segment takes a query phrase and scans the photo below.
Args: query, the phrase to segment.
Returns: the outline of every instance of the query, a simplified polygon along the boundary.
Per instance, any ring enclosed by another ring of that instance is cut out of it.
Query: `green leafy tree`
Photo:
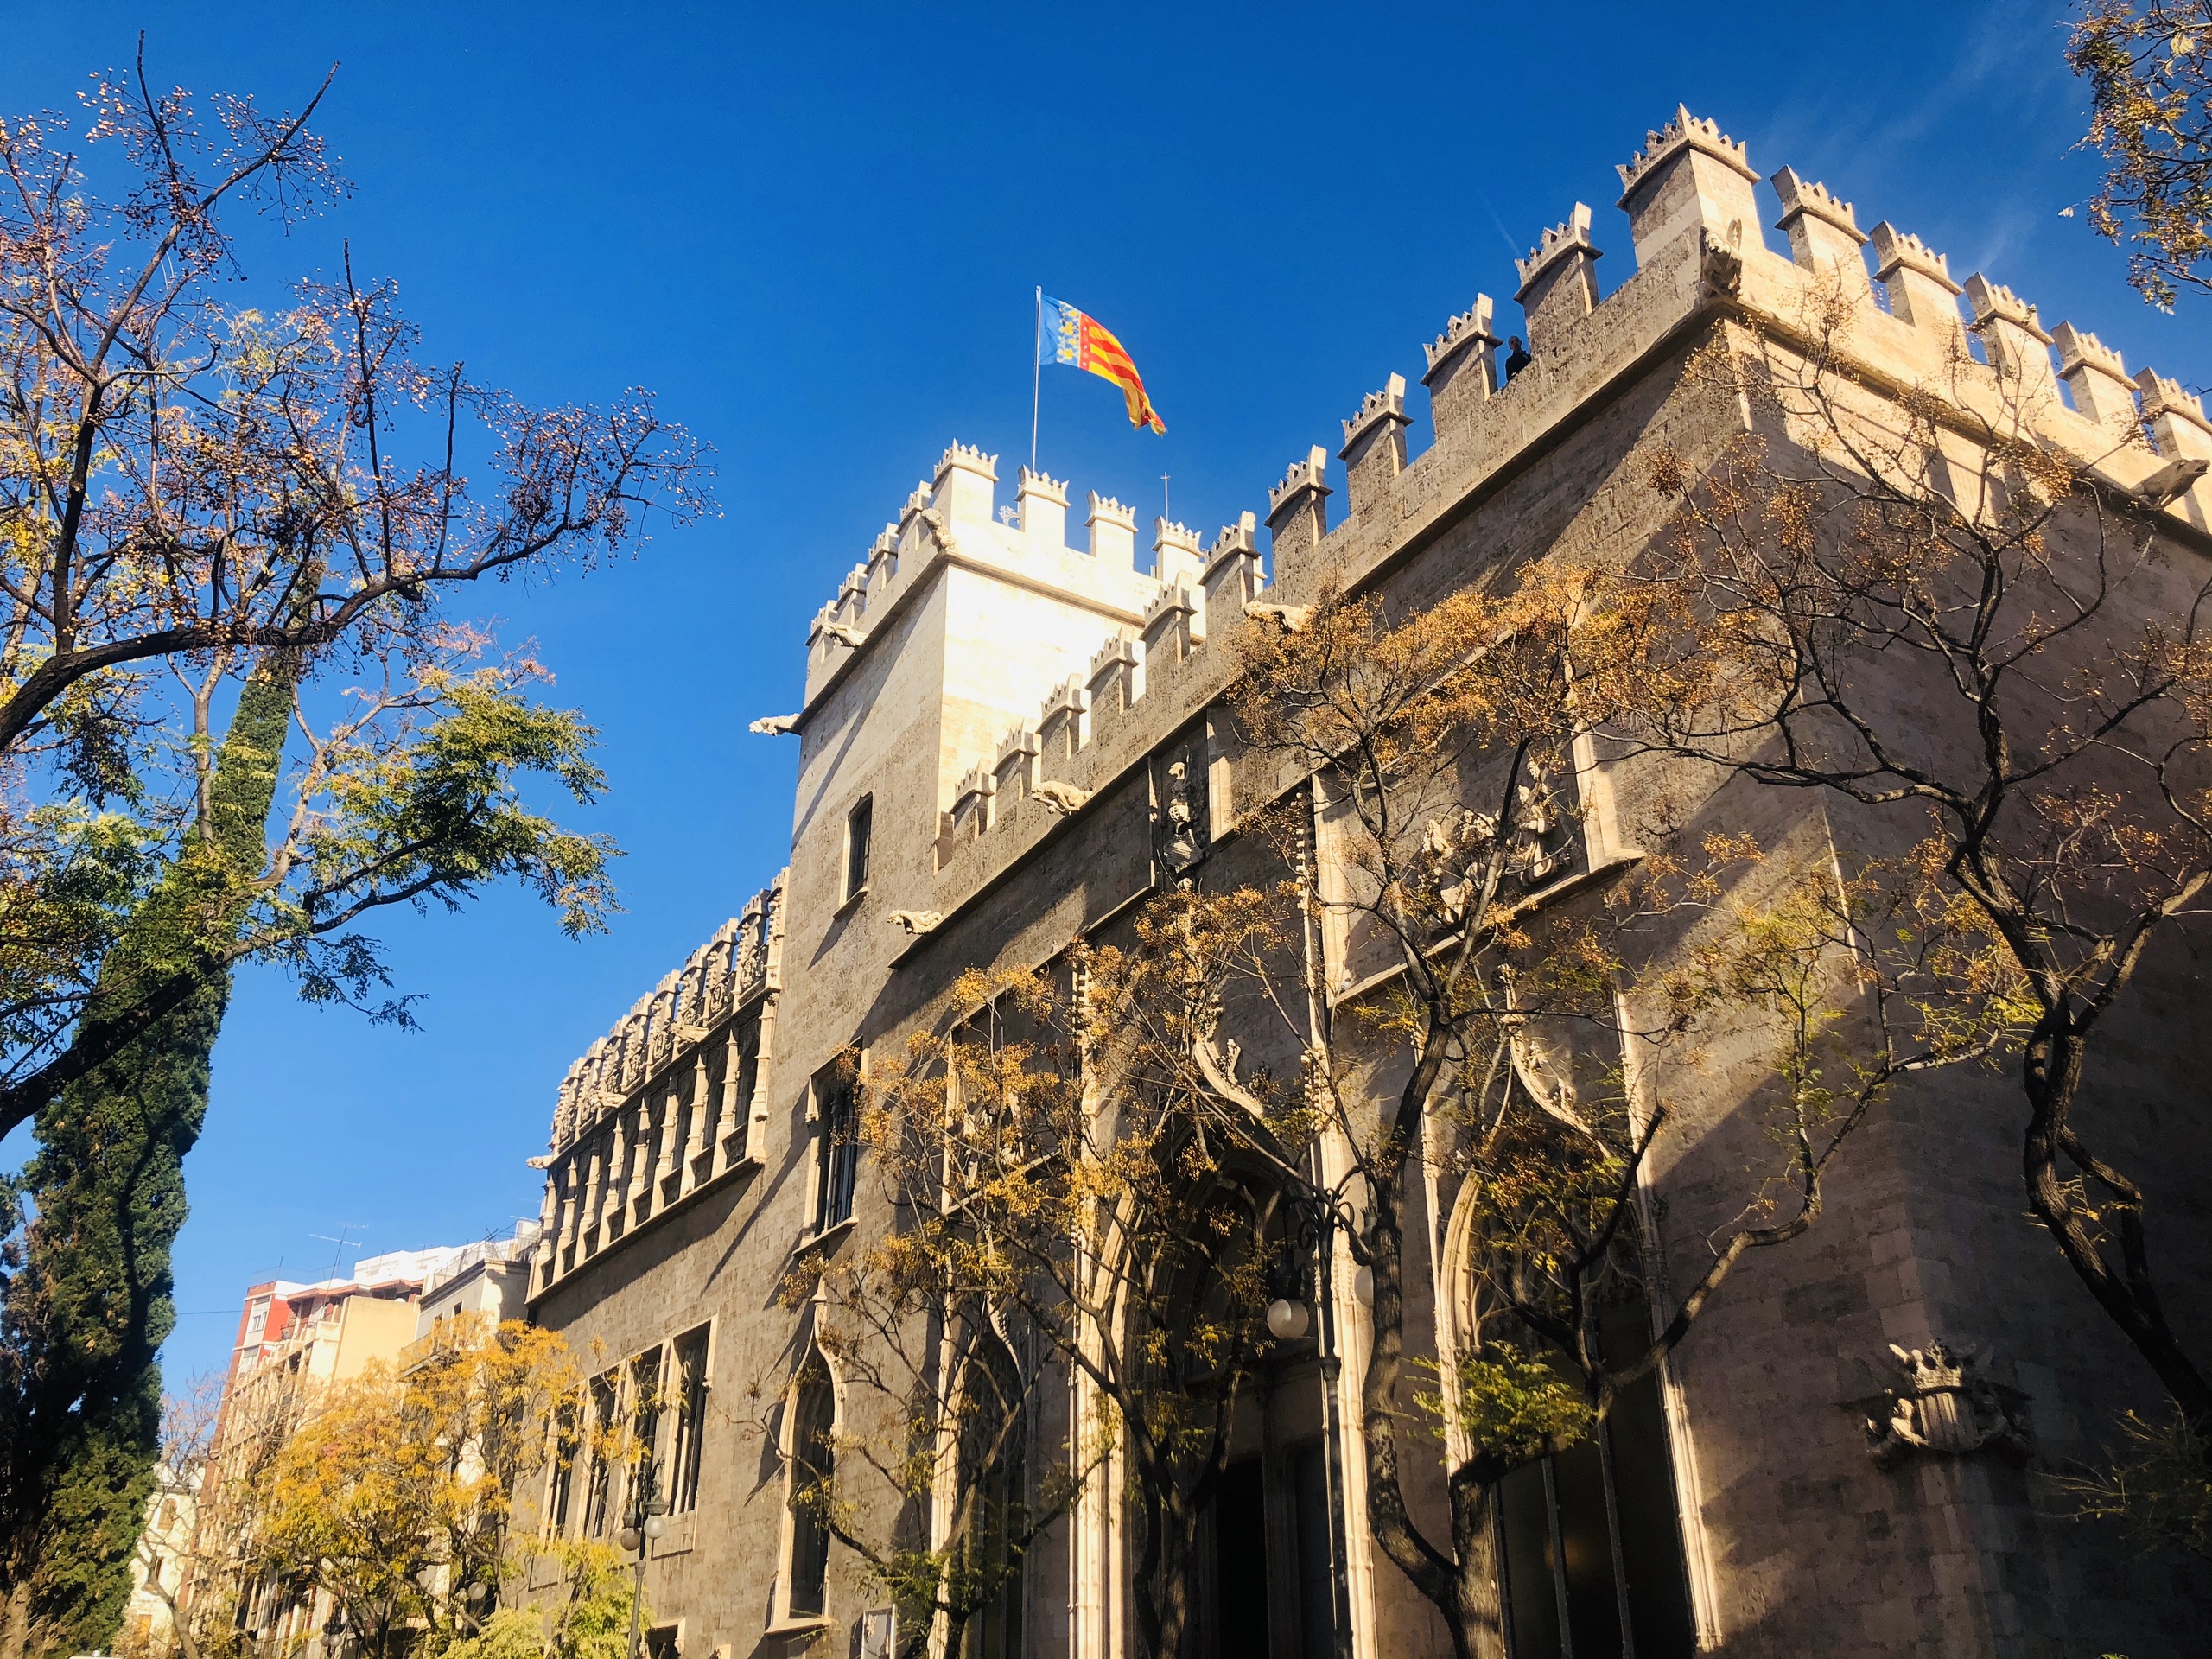
[[[181,1166],[205,1119],[211,1055],[238,964],[259,962],[292,976],[304,995],[408,1023],[365,920],[389,906],[459,907],[486,884],[513,878],[549,902],[571,933],[598,927],[612,900],[605,838],[569,833],[524,800],[541,785],[588,804],[601,786],[587,723],[531,696],[543,672],[524,655],[493,661],[489,636],[446,613],[455,587],[489,575],[591,562],[639,543],[649,508],[681,521],[707,508],[701,449],[634,391],[613,410],[531,408],[452,366],[425,365],[390,285],[309,284],[273,315],[219,302],[236,250],[217,210],[249,202],[291,217],[343,194],[302,115],[265,118],[245,99],[213,99],[212,131],[182,92],[156,92],[143,68],[88,98],[84,160],[59,116],[0,121],[0,1131],[35,1124],[0,1345],[0,1572],[11,1614],[2,1652],[96,1649],[113,1627],[156,1451],[159,1346],[171,1323],[168,1251],[186,1212]]]
[[[135,1006],[99,974],[103,957],[159,874],[176,817],[143,768],[175,715],[172,671],[196,677],[217,662],[235,675],[266,652],[301,652],[312,671],[435,658],[452,597],[483,578],[583,568],[635,546],[650,509],[682,520],[707,509],[701,448],[635,390],[610,407],[529,405],[454,364],[426,363],[390,283],[309,282],[276,310],[239,309],[222,291],[239,264],[228,214],[256,211],[298,223],[346,194],[308,120],[321,92],[299,114],[265,115],[246,99],[159,91],[140,61],[135,75],[99,77],[79,113],[0,118],[0,918],[23,925],[0,930],[0,1131],[12,1130],[189,995],[203,966],[278,949],[316,991],[374,983],[373,950],[346,929],[347,905],[312,861],[288,873],[286,937],[219,929],[176,973],[140,975]],[[101,1019],[79,1019],[97,994]]]
[[[635,1587],[633,1575],[615,1548],[601,1541],[561,1540],[540,1552],[557,1564],[561,1593],[493,1612],[480,1632],[443,1648],[443,1659],[626,1659]],[[650,1607],[639,1609],[639,1623],[650,1622]]]
[[[39,1149],[23,1178],[38,1206],[27,1236],[25,1269],[10,1286],[5,1313],[18,1391],[8,1403],[13,1546],[10,1577],[30,1631],[29,1650],[99,1651],[115,1633],[130,1590],[129,1563],[156,1472],[162,1389],[156,1355],[174,1324],[169,1249],[185,1216],[181,1163],[205,1121],[212,1050],[230,993],[227,973],[200,978],[191,995],[53,1102],[36,1122]],[[215,766],[207,818],[128,924],[105,965],[105,981],[127,981],[207,931],[206,911],[237,911],[239,892],[257,871],[292,706],[292,671],[280,660],[250,677]]]

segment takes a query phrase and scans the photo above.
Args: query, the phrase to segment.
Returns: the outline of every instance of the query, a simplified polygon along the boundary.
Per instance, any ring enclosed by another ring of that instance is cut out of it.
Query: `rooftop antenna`
[[[309,1234],[309,1237],[334,1243],[333,1263],[327,1277],[334,1280],[338,1275],[338,1268],[346,1244],[350,1242],[357,1245],[362,1241],[348,1239],[347,1235],[363,1224],[341,1224],[340,1236],[331,1236]]]

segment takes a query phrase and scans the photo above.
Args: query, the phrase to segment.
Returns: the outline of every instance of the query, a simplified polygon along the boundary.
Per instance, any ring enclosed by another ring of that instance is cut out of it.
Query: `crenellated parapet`
[[[1327,531],[1325,501],[1332,491],[1325,482],[1327,454],[1319,444],[1312,446],[1306,458],[1291,465],[1281,480],[1268,489],[1267,521],[1278,561],[1319,543]]]
[[[1171,588],[1196,582],[1205,565],[1198,533],[1181,524],[1158,516],[1154,521],[1153,575],[1166,587]]]
[[[1134,567],[1135,526],[1135,510],[1094,491],[1088,493],[1086,522],[1090,556],[1100,563],[1118,569]]]
[[[2139,372],[2136,383],[2141,395],[2143,416],[2156,454],[2169,463],[2212,463],[2212,418],[2209,420],[2201,398],[2188,393],[2178,383],[2146,368]],[[2195,482],[2174,501],[2173,507],[2201,529],[2212,530],[2212,478],[2199,471]]]
[[[2031,397],[2049,395],[2056,385],[2050,354],[2052,336],[2043,330],[2035,308],[2005,288],[1977,273],[1969,276],[1963,289],[1974,315],[1974,328],[1984,337],[1992,365],[2014,381],[2019,392]]]
[[[1784,209],[1775,227],[1784,232],[1796,263],[1808,269],[1839,273],[1852,297],[1861,297],[1871,292],[1868,272],[1861,251],[1870,238],[1859,229],[1853,205],[1834,196],[1823,184],[1802,179],[1793,169],[1785,165],[1770,180]]]
[[[1526,314],[1531,349],[1555,340],[1594,308],[1599,298],[1594,267],[1601,254],[1591,241],[1592,209],[1578,201],[1565,221],[1545,231],[1529,256],[1515,260],[1520,283],[1516,296]]]
[[[1891,315],[1927,334],[1948,340],[1957,335],[1961,325],[1956,300],[1961,288],[1950,279],[1946,256],[1929,249],[1917,236],[1898,231],[1886,220],[1877,224],[1870,234],[1876,262],[1874,277],[1884,285]]]
[[[2077,329],[2069,322],[2060,322],[2051,334],[2060,357],[2059,374],[2077,410],[2123,441],[2142,440],[2141,416],[2135,401],[2136,390],[2120,353],[2105,347],[2094,334]]]
[[[779,988],[785,877],[779,876],[671,972],[572,1065],[557,1093],[551,1144],[556,1154],[637,1093],[654,1074],[698,1043],[736,1007]]]
[[[1099,794],[1111,775],[1194,721],[1229,681],[1228,643],[1248,610],[1295,628],[1320,579],[1348,587],[1410,538],[1435,533],[1446,513],[1548,429],[1573,419],[1580,399],[1716,303],[1762,313],[1786,334],[1824,292],[1847,308],[1847,344],[1886,378],[1980,403],[1967,428],[2010,406],[2126,491],[2167,463],[2212,459],[2212,421],[2177,384],[2146,370],[2131,379],[2120,357],[2071,323],[2045,333],[2033,305],[1986,274],[1954,282],[1944,256],[1885,219],[1862,232],[1853,203],[1786,166],[1772,175],[1789,254],[1778,257],[1761,238],[1748,146],[1681,106],[1618,171],[1638,272],[1615,296],[1599,296],[1592,209],[1581,202],[1516,263],[1516,294],[1539,363],[1506,383],[1492,302],[1484,295],[1422,345],[1433,443],[1414,459],[1404,376],[1393,372],[1342,423],[1346,515],[1329,523],[1328,452],[1314,444],[1267,492],[1271,565],[1262,575],[1255,518],[1247,512],[1203,553],[1185,526],[1154,521],[1154,589],[1135,626],[1110,631],[1083,671],[1044,690],[1038,714],[962,784],[956,837],[940,849],[940,882],[966,884]],[[1093,492],[1089,512],[1092,556],[1118,563],[1133,559],[1134,512]],[[2202,524],[2212,487],[2183,467],[2168,512]],[[933,906],[949,918],[963,901],[960,891],[940,888]],[[1972,336],[1958,302],[1962,293],[1973,308]]]
[[[1346,468],[1348,510],[1356,515],[1386,494],[1408,460],[1405,435],[1409,422],[1404,408],[1405,380],[1394,372],[1382,389],[1367,395],[1356,414],[1343,422],[1344,443],[1338,454]]]
[[[1234,525],[1224,526],[1208,552],[1199,577],[1205,610],[1211,615],[1236,616],[1265,584],[1256,543],[1256,523],[1254,514],[1246,511]]]
[[[1628,162],[1616,165],[1622,189],[1618,206],[1628,217],[1639,271],[1678,261],[1684,269],[1694,268],[1689,257],[1708,245],[1737,251],[1757,243],[1758,210],[1753,188],[1758,176],[1750,164],[1745,144],[1730,138],[1712,119],[1695,117],[1679,104],[1674,118],[1662,127],[1647,132],[1645,143]]]
[[[1449,319],[1442,334],[1423,346],[1427,366],[1421,378],[1430,395],[1433,422],[1440,430],[1456,424],[1490,397],[1499,384],[1495,353],[1502,340],[1493,329],[1493,302],[1490,296],[1479,293],[1471,308]]]

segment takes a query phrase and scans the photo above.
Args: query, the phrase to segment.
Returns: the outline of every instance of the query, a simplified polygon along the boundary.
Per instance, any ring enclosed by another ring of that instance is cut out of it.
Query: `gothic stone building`
[[[1601,299],[1590,209],[1580,205],[1518,267],[1531,364],[1506,381],[1485,297],[1426,348],[1431,430],[1420,454],[1399,375],[1344,423],[1338,516],[1319,446],[1268,493],[1267,564],[1250,512],[1207,547],[1179,524],[1158,523],[1150,571],[1136,569],[1135,513],[1092,493],[1084,547],[1068,543],[1066,486],[1025,469],[1002,523],[993,457],[954,444],[814,622],[801,712],[780,722],[802,745],[790,866],[573,1067],[560,1093],[531,1291],[532,1317],[601,1358],[594,1410],[657,1380],[676,1403],[656,1428],[670,1518],[645,1567],[655,1649],[697,1658],[874,1651],[880,1593],[787,1503],[790,1447],[836,1433],[848,1399],[780,1288],[795,1263],[849,1249],[890,1224],[887,1198],[840,1134],[854,1109],[838,1057],[899,1052],[969,965],[1046,963],[1205,856],[1242,879],[1238,819],[1278,784],[1241,760],[1223,714],[1231,627],[1249,602],[1297,604],[1325,579],[1414,606],[1509,560],[1627,557],[1665,517],[1645,480],[1654,447],[1710,457],[1728,437],[1683,386],[1689,354],[1729,329],[1786,342],[1815,283],[1841,283],[1858,310],[1843,370],[1869,398],[1934,383],[1967,321],[1942,257],[1785,169],[1774,176],[1787,251],[1768,245],[1745,147],[1683,111],[1619,171],[1635,273]],[[2038,1474],[2088,1454],[2120,1407],[2153,1403],[2149,1377],[2022,1213],[2013,1100],[2003,1078],[1900,1096],[1853,1146],[1829,1192],[1835,1224],[1747,1262],[1674,1359],[1585,1455],[1528,1471],[1504,1503],[1505,1647],[1516,1659],[1671,1655],[2165,1655],[2202,1650],[2203,1577],[2060,1516]],[[1363,1311],[1344,1271],[1320,1322],[1254,1404],[1221,1498],[1198,1630],[1205,1651],[1402,1659],[1449,1651],[1441,1628],[1366,1535],[1357,1434]],[[2006,289],[1970,277],[1973,398],[2008,376],[2044,391],[2038,428],[2128,490],[2176,459],[2212,456],[2212,427],[2190,397],[2065,324],[2052,337]],[[2134,1118],[2106,1126],[2134,1167],[2161,1171],[2157,1211],[2177,1322],[2204,1330],[2203,1132],[2176,1110],[2202,1094],[2204,1030],[2191,976],[2164,963],[2143,985],[2107,1057]],[[977,1651],[1104,1659],[1135,1651],[1121,1506],[1103,1482],[1027,1560],[1016,1606],[974,1633]],[[1678,1275],[1740,1204],[1742,1080],[1719,1070],[1653,1185]],[[548,1528],[608,1536],[621,1525],[623,1475],[584,1460],[547,1492]],[[1567,861],[1585,870],[1616,855],[1625,785],[1594,764],[1580,776]],[[2204,577],[2212,481],[2159,509],[2160,553],[2184,595]],[[1448,1215],[1416,1224],[1408,1317],[1415,1341],[1451,1298]],[[1777,841],[1828,830],[1803,797],[1711,808]],[[1925,1445],[1870,1445],[1869,1417],[1968,1404]],[[1947,1394],[1950,1351],[1979,1350],[1966,1395]]]

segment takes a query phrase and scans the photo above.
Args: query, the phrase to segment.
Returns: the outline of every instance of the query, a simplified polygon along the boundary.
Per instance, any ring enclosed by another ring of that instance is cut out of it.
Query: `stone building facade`
[[[1856,309],[1846,372],[1869,398],[1936,383],[1955,339],[1974,341],[1968,399],[2011,378],[2050,388],[2032,419],[2123,495],[2161,476],[2158,545],[2186,594],[2212,557],[2212,483],[2172,464],[2212,458],[2212,423],[2172,379],[2144,372],[1980,276],[1954,283],[1943,257],[1785,168],[1772,177],[1787,251],[1768,246],[1745,147],[1681,110],[1619,170],[1635,273],[1601,297],[1593,214],[1579,203],[1517,269],[1531,363],[1507,382],[1487,296],[1426,346],[1427,448],[1396,374],[1344,422],[1338,469],[1318,445],[1268,493],[1266,566],[1254,512],[1206,544],[1179,524],[1155,523],[1151,569],[1136,569],[1135,512],[1093,493],[1071,546],[1067,486],[1023,468],[1002,522],[995,458],[954,444],[814,620],[800,712],[756,725],[802,744],[791,865],[575,1064],[560,1089],[531,1313],[603,1361],[595,1409],[642,1390],[671,1401],[655,1432],[670,1522],[645,1565],[656,1648],[694,1657],[874,1650],[881,1594],[793,1521],[788,1455],[798,1436],[835,1433],[845,1396],[783,1289],[794,1271],[892,1224],[886,1199],[841,1136],[855,1107],[842,1061],[899,1051],[909,1030],[941,1018],[963,968],[1045,963],[1209,859],[1250,870],[1236,825],[1282,783],[1244,763],[1222,709],[1232,665],[1223,641],[1249,605],[1298,606],[1325,581],[1417,606],[1512,561],[1629,557],[1666,518],[1646,479],[1656,448],[1709,458],[1731,437],[1683,388],[1691,353],[1732,328],[1786,342],[1815,285],[1840,283]],[[2157,1396],[2022,1209],[2010,1098],[2001,1078],[1904,1095],[1865,1134],[1830,1189],[1839,1224],[1749,1263],[1591,1463],[1536,1471],[1507,1543],[1508,1645],[1518,1659],[1560,1655],[2152,1655],[2190,1651],[2204,1576],[2060,1518],[2038,1473],[2088,1455],[2117,1410]],[[1405,1658],[1450,1651],[1440,1626],[1366,1536],[1357,1443],[1363,1309],[1347,1269],[1314,1338],[1272,1382],[1218,1522],[1260,1596],[1200,1620],[1208,1651]],[[2205,1133],[2174,1105],[2202,1095],[2191,965],[2171,960],[2148,974],[2113,1042],[2115,1091],[2164,1127],[2113,1126],[2134,1157],[2155,1131],[2177,1324],[2203,1330]],[[1100,1659],[1135,1651],[1118,1504],[1100,1489],[1032,1555],[1006,1651]],[[1687,1116],[1699,1126],[1654,1178],[1669,1259],[1683,1274],[1734,1204],[1736,1079],[1719,1075]],[[1586,770],[1554,858],[1586,870],[1613,855],[1630,779]],[[622,1471],[582,1469],[544,1495],[547,1527],[609,1535],[622,1523]],[[1786,836],[1829,832],[1806,803],[1729,800],[1704,809]],[[1414,1324],[1450,1299],[1449,1260],[1413,1262]],[[1359,976],[1331,961],[1321,979],[1357,996]]]

